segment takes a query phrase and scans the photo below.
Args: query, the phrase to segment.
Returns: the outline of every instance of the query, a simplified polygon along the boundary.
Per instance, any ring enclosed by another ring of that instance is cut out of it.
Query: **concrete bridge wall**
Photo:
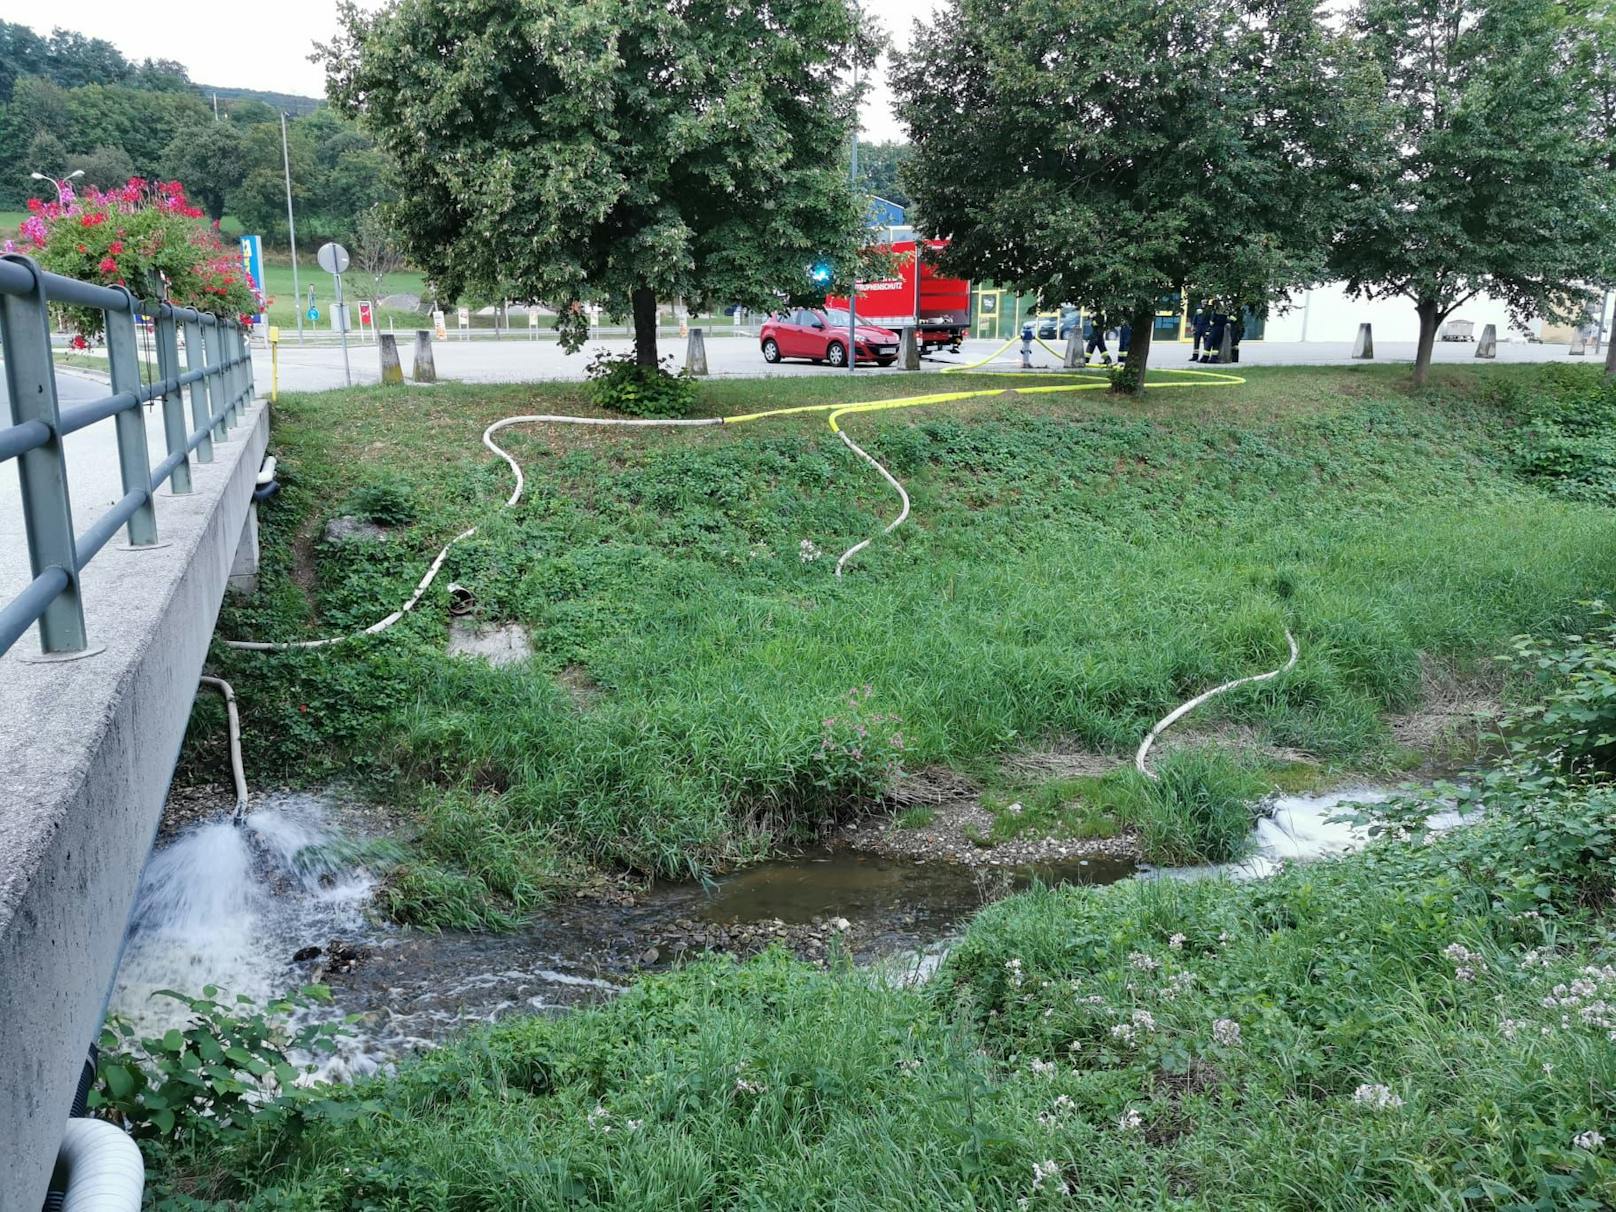
[[[31,636],[0,658],[0,1212],[39,1212],[84,1056],[98,1029],[114,975],[140,872],[150,850],[228,577],[248,519],[254,480],[268,441],[268,405],[256,400],[216,451],[213,464],[194,464],[195,492],[159,498],[160,549],[131,551],[109,544],[82,574],[87,630],[96,654],[64,663],[29,663],[39,648]]]

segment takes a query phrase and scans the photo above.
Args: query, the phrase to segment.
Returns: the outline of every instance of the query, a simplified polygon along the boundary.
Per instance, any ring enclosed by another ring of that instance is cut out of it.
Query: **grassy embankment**
[[[1608,616],[1597,634],[1545,650],[1551,709],[1535,716],[1533,743],[1482,783],[1486,815],[1443,836],[1422,835],[1427,803],[1403,809],[1401,828],[1363,854],[1286,871],[1264,882],[1127,882],[1106,888],[1039,889],[983,910],[933,982],[896,989],[843,966],[817,972],[774,954],[743,966],[709,960],[642,981],[613,1005],[563,1018],[521,1018],[475,1034],[333,1101],[311,1091],[285,1119],[230,1133],[194,1116],[148,1150],[154,1192],[228,1198],[233,1209],[442,1208],[1163,1209],[1603,1209],[1615,1203],[1616,977],[1609,919],[1616,885],[1616,795],[1609,780],[1616,644]],[[1568,775],[1563,761],[1578,752],[1599,757]]]
[[[513,412],[589,412],[581,385],[372,390],[287,397],[276,415],[275,445],[286,490],[263,514],[266,556],[261,594],[224,611],[222,637],[291,638],[357,630],[396,607],[440,543],[473,522],[480,534],[455,548],[423,607],[385,635],[311,653],[214,655],[242,693],[248,767],[257,782],[354,776],[388,783],[420,828],[390,887],[390,909],[406,921],[450,925],[498,923],[532,908],[585,864],[669,873],[756,856],[864,804],[895,748],[862,745],[856,728],[901,734],[905,766],[950,765],[1033,804],[1039,825],[1078,834],[1136,826],[1159,858],[1220,857],[1243,837],[1250,817],[1229,804],[1274,771],[1236,772],[1229,757],[1188,757],[1180,795],[1139,796],[1123,785],[1019,785],[998,771],[1005,754],[1057,743],[1125,757],[1154,718],[1205,686],[1281,663],[1287,624],[1303,647],[1294,673],[1217,701],[1201,720],[1314,755],[1324,767],[1387,771],[1409,760],[1389,739],[1384,715],[1416,708],[1432,677],[1465,679],[1514,631],[1556,629],[1616,574],[1606,508],[1554,498],[1517,474],[1517,421],[1498,389],[1530,381],[1530,368],[1439,369],[1433,391],[1410,397],[1396,368],[1252,370],[1244,388],[1153,392],[1136,405],[1095,393],[994,399],[849,418],[849,428],[910,487],[912,522],[862,553],[844,581],[831,576],[835,554],[892,516],[892,493],[811,416],[689,432],[506,431],[530,478],[522,505],[501,513],[510,476],[477,442],[485,423]],[[700,405],[708,413],[1006,383],[1003,377],[710,382]],[[537,652],[530,664],[497,670],[444,655],[446,586],[471,586],[482,618],[527,625]],[[395,524],[389,539],[331,549],[318,542],[325,519],[347,511]],[[192,770],[222,769],[222,718],[203,700],[189,751]],[[872,695],[850,715],[848,691],[867,685]]]

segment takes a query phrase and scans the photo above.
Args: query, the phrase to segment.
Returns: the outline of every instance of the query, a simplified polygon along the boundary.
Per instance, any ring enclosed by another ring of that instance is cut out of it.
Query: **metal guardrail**
[[[10,425],[0,429],[0,460],[17,459],[32,576],[30,585],[0,608],[0,655],[5,653],[37,621],[43,653],[68,657],[89,649],[78,579],[86,566],[122,526],[132,550],[158,546],[155,492],[166,482],[177,495],[192,492],[191,459],[210,464],[215,441],[224,441],[254,394],[250,352],[239,322],[194,309],[137,300],[127,288],[101,286],[42,271],[28,256],[0,256],[0,343],[11,410]],[[53,303],[88,307],[104,313],[112,394],[90,402],[59,408],[47,305]],[[109,417],[115,419],[123,497],[83,533],[74,532],[63,437]],[[154,320],[159,378],[143,385],[137,348],[136,317]],[[167,457],[152,467],[141,405],[161,398]],[[186,369],[180,370],[178,331],[183,326]],[[187,420],[182,389],[189,390],[190,416]]]

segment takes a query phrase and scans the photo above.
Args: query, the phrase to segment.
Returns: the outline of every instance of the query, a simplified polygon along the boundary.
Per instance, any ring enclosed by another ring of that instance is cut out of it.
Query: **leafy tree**
[[[136,175],[136,168],[130,156],[119,146],[100,146],[89,152],[69,154],[66,159],[67,171],[82,170],[84,174],[79,183],[103,190],[123,185]]]
[[[242,127],[264,123],[279,123],[279,114],[272,106],[258,99],[246,97],[231,100],[227,103],[221,100],[221,111],[229,115],[230,120]]]
[[[25,25],[0,21],[0,102],[10,102],[17,80],[28,75],[42,75],[47,61],[46,41]]]
[[[186,67],[174,60],[148,58],[132,68],[128,83],[135,87],[152,91],[181,92],[193,92],[195,87],[191,84]]]
[[[18,180],[17,185],[23,196],[49,200],[57,199],[57,189],[53,180],[34,180],[30,173],[40,172],[49,177],[60,179],[68,173],[68,155],[62,142],[52,132],[41,130],[29,140],[17,172]],[[31,165],[41,166],[29,169]]]
[[[374,297],[379,298],[383,295],[386,276],[401,269],[406,263],[395,234],[381,206],[370,206],[360,214],[356,223],[353,244],[353,263],[372,279]]]
[[[910,205],[910,197],[899,176],[901,166],[911,158],[913,146],[905,142],[860,143],[859,152],[859,177],[862,190],[906,207]]]
[[[75,88],[83,85],[116,83],[127,79],[131,72],[131,64],[109,41],[58,28],[47,38],[46,67],[50,78],[67,88]]]
[[[1578,43],[1574,60],[1583,79],[1588,109],[1588,135],[1592,139],[1594,160],[1600,174],[1603,196],[1599,204],[1607,213],[1616,206],[1616,12],[1607,7],[1599,7],[1585,17],[1576,28]],[[1606,238],[1600,242],[1598,268],[1589,278],[1605,293],[1616,287],[1616,240]],[[1608,376],[1616,376],[1616,335],[1606,328],[1602,334],[1606,343],[1605,369]],[[1600,298],[1599,307],[1602,322],[1604,298]]]
[[[246,173],[244,158],[246,139],[232,120],[206,123],[185,131],[170,142],[162,157],[163,175],[182,181],[193,199],[200,203],[210,218],[217,221],[224,215],[228,194],[242,183]]]
[[[904,176],[928,233],[953,241],[941,258],[944,269],[993,279],[1133,326],[1129,369],[1115,379],[1119,390],[1137,390],[1144,376],[1159,299],[1182,290],[1259,305],[1318,277],[1332,217],[1328,192],[1317,187],[1321,168],[1339,153],[1349,82],[1328,69],[1332,45],[1309,0],[1237,0],[1218,6],[1164,4],[1154,0],[952,0],[899,60],[893,84],[915,149]]]
[[[1331,254],[1331,266],[1355,294],[1371,298],[1401,295],[1413,301],[1421,326],[1413,381],[1423,385],[1440,324],[1462,303],[1482,291],[1505,301],[1518,325],[1536,316],[1564,319],[1581,310],[1583,292],[1576,282],[1593,270],[1603,217],[1592,142],[1585,137],[1589,97],[1571,54],[1566,9],[1556,0],[1361,0],[1350,16],[1358,48],[1378,76],[1378,109],[1345,176],[1346,222]]]
[[[410,184],[390,211],[412,258],[448,297],[481,292],[547,301],[558,309],[563,340],[576,349],[588,333],[578,303],[598,301],[634,320],[637,364],[644,371],[656,366],[656,300],[681,296],[697,307],[719,300],[762,306],[800,281],[818,256],[852,269],[857,255],[859,214],[847,182],[845,151],[854,98],[840,80],[856,53],[870,61],[873,41],[860,41],[849,0],[470,0],[453,6],[422,0],[405,0],[371,15],[345,4],[342,36],[323,52],[332,102],[358,117]]]

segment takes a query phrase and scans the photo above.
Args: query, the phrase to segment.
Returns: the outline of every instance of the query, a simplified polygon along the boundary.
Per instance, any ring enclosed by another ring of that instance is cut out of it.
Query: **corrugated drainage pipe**
[[[63,1192],[59,1206],[62,1212],[140,1212],[144,1181],[143,1161],[137,1145],[127,1133],[107,1121],[94,1119],[70,1119],[67,1124],[57,1158],[53,1187]]]

